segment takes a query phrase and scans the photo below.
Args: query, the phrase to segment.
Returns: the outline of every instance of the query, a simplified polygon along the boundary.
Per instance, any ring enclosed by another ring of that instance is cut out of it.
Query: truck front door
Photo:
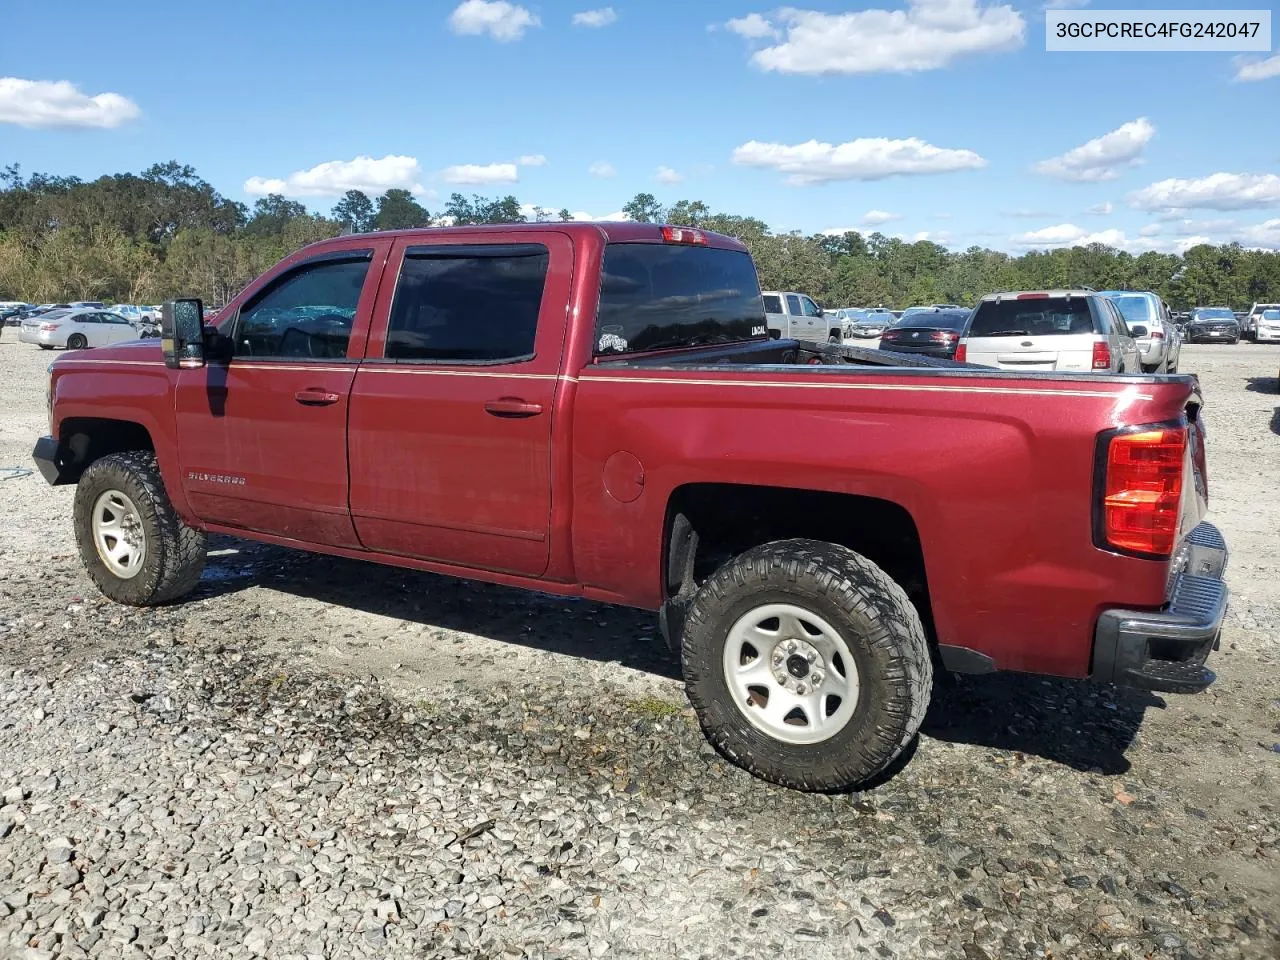
[[[194,512],[205,521],[317,544],[359,547],[349,512],[346,436],[349,395],[367,335],[381,271],[392,243],[387,240],[288,263],[249,293],[221,329],[231,340],[232,356],[180,374],[176,395],[179,455],[187,498]]]
[[[548,565],[551,498],[551,438],[571,281],[573,246],[567,234],[479,234],[450,237],[448,244],[398,240],[375,312],[366,361],[360,365],[352,390],[349,431],[350,505],[359,539],[369,549],[463,566],[537,576]]]

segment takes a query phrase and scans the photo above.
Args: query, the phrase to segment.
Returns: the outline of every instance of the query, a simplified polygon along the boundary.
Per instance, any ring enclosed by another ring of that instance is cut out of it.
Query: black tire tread
[[[88,466],[79,479],[74,509],[74,522],[82,561],[97,585],[110,599],[136,606],[153,606],[171,602],[189,593],[199,581],[206,559],[206,536],[203,531],[188,526],[176,512],[165,490],[154,453],[150,451],[129,451],[104,456]],[[99,492],[94,490],[99,478],[109,479],[117,487],[124,478],[139,486],[142,496],[134,499],[144,522],[158,533],[148,538],[147,551],[158,554],[160,562],[148,570],[144,569],[134,580],[121,581],[103,567],[88,532],[88,515]]]
[[[933,666],[925,632],[918,613],[903,589],[875,563],[846,547],[820,541],[797,539],[767,543],[750,550],[720,568],[702,586],[691,605],[682,638],[682,657],[688,694],[710,743],[727,759],[759,777],[795,789],[826,792],[851,789],[876,778],[900,756],[916,736],[924,720],[932,688]],[[878,625],[863,641],[877,650],[886,666],[882,676],[891,691],[867,740],[822,771],[785,772],[742,748],[732,728],[713,720],[718,711],[703,696],[702,678],[696,673],[700,647],[717,634],[709,606],[726,603],[729,593],[777,586],[780,581],[796,586],[807,582],[839,609]]]

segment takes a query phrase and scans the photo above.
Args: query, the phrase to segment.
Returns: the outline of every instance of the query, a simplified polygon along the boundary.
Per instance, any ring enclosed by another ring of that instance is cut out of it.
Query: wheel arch
[[[916,608],[931,644],[937,644],[924,553],[917,522],[908,509],[893,500],[856,494],[769,486],[715,483],[691,483],[675,488],[668,499],[664,529],[662,563],[664,610],[679,606],[720,566],[749,549],[777,540],[806,539],[837,544],[855,551],[882,568],[905,591]]]

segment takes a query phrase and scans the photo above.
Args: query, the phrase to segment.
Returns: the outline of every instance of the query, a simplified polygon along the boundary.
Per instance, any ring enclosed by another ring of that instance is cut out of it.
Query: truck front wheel
[[[176,513],[168,497],[152,452],[132,451],[104,456],[85,469],[78,482],[74,505],[74,528],[81,558],[89,574],[101,592],[114,601],[135,606],[153,606],[177,599],[195,587],[205,563],[206,538],[203,532],[187,526]]]
[[[861,786],[884,772],[917,735],[929,701],[933,668],[921,620],[902,588],[870,560],[842,546],[810,540],[788,540],[755,547],[723,566],[700,588],[691,605],[682,636],[682,659],[687,691],[707,738],[727,759],[759,777],[797,790],[838,791]]]

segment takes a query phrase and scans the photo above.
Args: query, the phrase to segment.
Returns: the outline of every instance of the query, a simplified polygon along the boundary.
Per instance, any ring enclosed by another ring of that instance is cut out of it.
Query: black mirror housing
[[[1143,325],[1135,325],[1130,327],[1130,333],[1135,338],[1139,338],[1147,336],[1149,332],[1148,328]]]
[[[170,368],[197,368],[205,365],[202,301],[196,297],[163,302],[161,313],[161,336],[165,365]]]

